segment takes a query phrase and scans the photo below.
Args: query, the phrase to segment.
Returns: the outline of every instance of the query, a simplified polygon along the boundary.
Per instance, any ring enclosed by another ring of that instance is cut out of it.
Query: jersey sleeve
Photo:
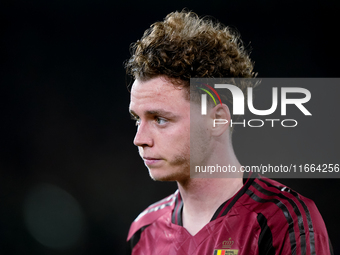
[[[301,209],[297,208],[287,209],[287,211],[278,211],[270,217],[266,217],[261,213],[259,213],[257,219],[261,230],[258,242],[258,254],[261,255],[289,255],[287,254],[298,255],[302,254],[311,255],[333,255],[333,251],[324,222],[319,212],[314,203],[310,200],[300,197]]]
[[[280,255],[295,254],[318,255],[334,255],[331,243],[327,235],[323,233],[307,233],[294,239],[292,234],[290,233],[288,229],[282,228],[281,229],[277,228],[276,230],[270,228],[267,221],[263,215],[259,214],[258,218],[260,218],[261,226],[261,233],[258,242],[258,255]]]
[[[165,214],[170,213],[172,209],[178,193],[177,190],[175,193],[151,205],[142,212],[138,216],[132,223],[130,227],[127,239],[127,245],[128,243],[127,252],[128,254],[132,254],[134,248],[140,240],[141,237],[144,230],[158,220],[158,219]]]
[[[257,254],[262,255],[268,254],[273,255],[300,255],[304,254],[309,255],[332,255],[333,252],[325,224],[319,211],[313,201],[299,194],[293,190],[274,181],[265,178],[261,178],[255,182],[248,193],[252,199],[259,203],[255,209],[257,213],[257,220],[260,231],[258,242],[258,250]]]

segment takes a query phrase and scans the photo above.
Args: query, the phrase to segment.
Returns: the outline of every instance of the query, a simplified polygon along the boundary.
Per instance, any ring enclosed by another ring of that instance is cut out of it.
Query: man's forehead
[[[137,80],[133,83],[131,91],[130,110],[136,111],[141,108],[144,108],[155,107],[159,109],[163,108],[170,109],[174,107],[174,104],[179,104],[184,103],[181,101],[187,101],[182,87],[175,86],[170,82],[163,78],[155,78],[147,81],[143,81]],[[147,109],[149,112],[155,109]]]
[[[159,77],[155,78],[144,81],[137,79],[133,82],[131,93],[144,93],[144,92],[148,93],[153,92],[157,94],[168,93],[169,91],[173,91],[180,88],[178,88],[169,81],[163,77]]]
[[[131,93],[131,100],[142,98],[140,99],[154,97],[169,98],[171,97],[181,99],[186,97],[186,91],[183,86],[175,85],[163,77],[157,77],[146,81],[143,81],[136,79],[132,86]]]

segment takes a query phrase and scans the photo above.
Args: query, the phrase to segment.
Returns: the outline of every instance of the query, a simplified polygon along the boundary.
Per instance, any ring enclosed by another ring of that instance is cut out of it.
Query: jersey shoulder
[[[127,240],[129,241],[134,234],[141,229],[146,227],[154,222],[160,217],[165,214],[171,212],[175,203],[175,201],[179,191],[177,190],[175,193],[149,206],[142,212],[138,215],[136,219],[132,222],[128,235]]]
[[[280,207],[283,207],[282,204],[288,204],[294,208],[297,207],[307,209],[314,211],[316,208],[314,201],[300,194],[294,190],[287,186],[277,181],[261,176],[257,177],[259,178],[255,178],[250,187],[246,193],[262,210],[266,210],[266,209],[275,211],[280,209]]]
[[[261,231],[260,237],[266,236],[266,238],[260,238],[261,241],[258,247],[270,247],[294,254],[295,248],[300,249],[302,254],[333,254],[326,227],[321,215],[313,201],[305,197],[288,187],[279,182],[261,176],[254,179],[246,192],[246,195],[241,202],[242,206],[247,208],[248,211],[254,212],[253,216],[257,217],[257,224]]]
[[[294,224],[302,221],[306,222],[308,226],[314,225],[314,230],[318,230],[321,232],[325,232],[325,225],[320,213],[315,204],[314,201],[300,194],[292,189],[277,181],[261,176],[260,176],[254,180],[247,191],[248,198],[244,201],[247,205],[248,209],[257,213],[266,216],[268,223],[274,220],[276,224],[281,220],[283,224],[289,222],[294,222]]]
[[[263,194],[268,196],[270,198],[275,198],[275,197],[279,199],[290,200],[294,199],[294,201],[296,201],[306,205],[308,207],[314,207],[315,205],[314,201],[300,194],[294,190],[287,186],[277,181],[261,176],[259,177],[261,178],[257,178],[254,183],[254,187]]]

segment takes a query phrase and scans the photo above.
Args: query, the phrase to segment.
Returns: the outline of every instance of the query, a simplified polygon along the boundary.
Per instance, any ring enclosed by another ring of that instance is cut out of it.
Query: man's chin
[[[150,177],[155,181],[179,181],[183,179],[184,178],[188,178],[182,173],[169,173],[167,170],[163,169],[152,169],[148,168]],[[188,177],[190,178],[190,174]]]
[[[176,180],[173,176],[165,174],[154,173],[154,172],[149,170],[149,174],[152,180],[157,181],[176,181]]]

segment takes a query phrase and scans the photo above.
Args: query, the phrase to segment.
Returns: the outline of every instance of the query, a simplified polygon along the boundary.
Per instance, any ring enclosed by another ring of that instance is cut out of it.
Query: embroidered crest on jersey
[[[236,255],[238,254],[238,250],[236,249],[231,249],[231,248],[234,243],[234,241],[232,241],[231,236],[229,239],[222,242],[222,249],[215,249],[213,255],[232,255],[230,254]]]
[[[222,242],[222,248],[225,248],[230,249],[231,247],[234,243],[235,242],[230,239],[232,238],[229,238],[227,242],[226,240]]]

